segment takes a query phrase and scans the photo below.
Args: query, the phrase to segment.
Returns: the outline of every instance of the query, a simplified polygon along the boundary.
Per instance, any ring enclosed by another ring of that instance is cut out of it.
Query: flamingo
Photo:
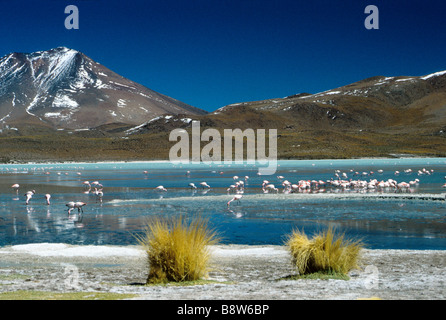
[[[158,191],[167,191],[167,189],[165,189],[161,184],[159,187],[158,185],[155,189]]]
[[[51,195],[49,194],[45,194],[45,197],[47,205],[50,205],[50,201]]]
[[[410,187],[410,184],[405,182],[401,182],[397,184],[397,190],[401,192],[402,192],[403,189],[406,190]]]
[[[15,189],[15,190],[18,195],[18,192],[20,185],[18,184],[14,184],[10,187],[14,189]]]
[[[226,189],[228,190],[226,190],[229,195],[229,191],[230,192],[236,189],[236,185],[231,185]]]
[[[188,184],[189,188],[193,189],[197,189],[197,188],[194,183],[190,183]]]
[[[204,187],[209,188],[211,187],[205,182],[201,182],[200,184],[201,188],[206,188]]]
[[[78,212],[82,212],[83,214],[83,211],[82,207],[86,205],[86,203],[82,202],[75,202],[75,206],[74,207],[78,209]]]
[[[24,194],[25,197],[26,195],[26,205],[28,205],[30,200],[35,193],[35,190],[31,190],[33,191],[29,191]]]
[[[73,210],[75,206],[75,202],[71,201],[69,202],[65,205],[69,208],[68,210],[68,214],[70,214],[72,210]]]
[[[241,179],[240,181],[236,182],[236,185],[235,183],[237,193],[243,193],[244,191],[244,183]]]
[[[92,187],[93,185],[98,186],[103,186],[98,182],[100,181],[95,181],[91,183]]]
[[[96,194],[97,201],[99,200],[100,203],[102,203],[103,193],[102,188],[101,190],[97,190],[97,188],[94,192],[95,196]]]
[[[71,201],[66,204],[66,206],[69,208],[68,213],[69,214],[70,214],[72,210],[76,208],[78,209],[78,213],[81,212],[83,213],[83,211],[82,207],[86,205],[86,203],[82,202],[77,202]]]
[[[266,193],[270,193],[268,192],[274,190],[277,194],[278,192],[278,188],[275,187],[274,184],[268,184],[263,188],[263,192]]]
[[[232,199],[227,202],[228,209],[229,207],[231,202],[234,201],[238,201],[238,203],[240,203],[240,199],[244,196],[241,194],[236,194]]]

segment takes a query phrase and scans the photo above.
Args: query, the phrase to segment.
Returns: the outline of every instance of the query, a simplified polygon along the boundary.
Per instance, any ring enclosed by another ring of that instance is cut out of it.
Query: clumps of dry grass
[[[208,227],[208,220],[201,217],[195,218],[188,223],[184,217],[180,216],[169,220],[157,218],[148,223],[145,234],[142,236],[138,237],[138,241],[144,248],[148,254],[149,272],[147,280],[147,284],[172,282],[195,281],[207,276],[210,268],[209,262],[210,258],[209,246],[217,244],[219,239],[215,231]]]
[[[353,241],[344,239],[344,234],[336,236],[333,228],[329,228],[328,230],[320,233],[309,239],[305,233],[295,229],[292,234],[288,237],[286,244],[291,254],[293,263],[296,267],[300,275],[304,275],[319,272],[347,274],[351,269],[359,268],[360,252],[363,246],[360,241]]]

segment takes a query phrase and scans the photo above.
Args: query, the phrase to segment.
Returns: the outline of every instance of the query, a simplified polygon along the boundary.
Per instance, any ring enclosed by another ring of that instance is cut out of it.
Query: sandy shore
[[[334,299],[345,300],[375,297],[392,300],[420,299],[441,300],[446,299],[446,251],[388,250],[363,250],[363,269],[350,272],[350,280],[278,280],[296,273],[290,262],[290,257],[284,246],[253,246],[225,245],[212,247],[212,261],[215,269],[209,274],[209,279],[216,281],[206,285],[185,286],[143,286],[147,276],[146,256],[139,246],[73,246],[62,244],[30,244],[0,248],[0,292],[23,290],[54,291],[64,292],[81,291],[93,291],[136,294],[136,299],[189,300],[230,300],[234,299],[285,300],[323,300]]]

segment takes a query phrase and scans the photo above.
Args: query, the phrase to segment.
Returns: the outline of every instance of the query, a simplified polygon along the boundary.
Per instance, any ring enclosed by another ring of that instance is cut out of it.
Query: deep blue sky
[[[282,97],[303,92],[314,93],[334,88],[376,75],[394,76],[399,75],[419,76],[446,69],[446,3],[442,0],[346,0],[306,0],[129,0],[125,1],[105,0],[0,0],[0,56],[13,52],[31,52],[63,46],[78,50],[114,71],[159,92],[200,108],[210,111],[231,103]],[[65,30],[65,8],[70,3],[78,6],[80,13],[80,30]],[[365,7],[372,4],[379,8],[379,30],[368,30],[364,27]]]

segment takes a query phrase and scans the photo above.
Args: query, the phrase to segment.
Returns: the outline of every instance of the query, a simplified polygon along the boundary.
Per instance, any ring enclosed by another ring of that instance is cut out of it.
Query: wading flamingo
[[[91,189],[91,185],[89,181],[84,181],[83,184],[85,188],[85,189],[89,189],[90,190]]]
[[[278,188],[275,187],[274,184],[268,184],[262,188],[262,189],[264,193],[269,193],[271,191],[276,191],[274,192],[278,193]]]
[[[159,187],[158,185],[155,189],[158,191],[167,191],[167,189],[165,189],[161,184]]]
[[[29,191],[24,194],[24,195],[26,198],[26,205],[28,205],[30,200],[35,193],[35,190],[31,190],[33,191]]]
[[[231,202],[234,201],[238,201],[238,203],[240,203],[240,199],[244,196],[241,194],[236,194],[232,199],[227,202],[227,207],[229,208]]]
[[[83,213],[83,211],[82,207],[86,205],[86,203],[81,202],[77,202],[71,201],[66,204],[66,205],[69,209],[68,210],[68,214],[70,214],[72,210],[76,208],[78,209],[78,213],[81,212]]]
[[[15,189],[15,190],[18,195],[19,186],[20,188],[19,184],[14,184],[10,187],[14,189]]]
[[[102,203],[103,193],[102,189],[100,190],[95,189],[95,191],[93,192],[96,196],[96,200],[100,202],[101,203]]]
[[[82,212],[83,214],[83,208],[81,208],[87,204],[83,202],[75,202],[75,208],[79,209],[78,210],[78,212]]]
[[[66,205],[69,209],[68,208],[68,213],[69,215],[74,208],[75,204],[75,203],[76,202],[71,201],[66,204]]]
[[[47,205],[50,205],[50,201],[51,195],[49,194],[45,194],[45,197]]]
[[[204,187],[209,188],[211,187],[205,182],[201,182],[200,184],[201,188],[206,188]]]

